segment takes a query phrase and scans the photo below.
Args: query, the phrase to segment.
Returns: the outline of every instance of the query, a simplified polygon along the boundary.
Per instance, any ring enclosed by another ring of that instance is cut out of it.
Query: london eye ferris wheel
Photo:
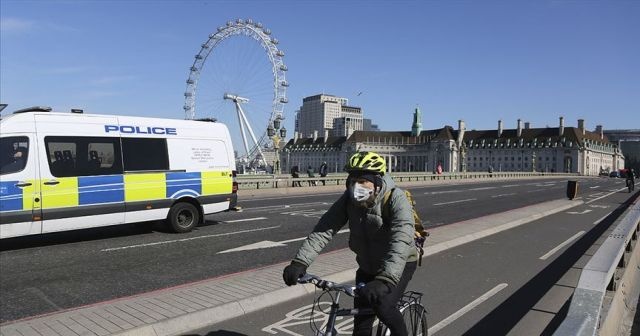
[[[273,145],[266,129],[274,124],[279,125],[284,116],[284,107],[288,100],[286,96],[286,90],[289,85],[285,75],[288,69],[283,60],[284,52],[278,48],[279,41],[271,35],[271,31],[261,24],[250,19],[238,19],[218,28],[216,32],[210,34],[199,50],[191,67],[186,83],[184,111],[186,119],[212,118],[228,125],[237,153],[237,159],[255,167],[267,164],[262,150]]]

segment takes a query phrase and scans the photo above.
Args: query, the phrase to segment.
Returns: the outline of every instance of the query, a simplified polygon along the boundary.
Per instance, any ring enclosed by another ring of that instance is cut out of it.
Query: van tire
[[[167,219],[167,224],[171,230],[177,233],[183,233],[192,231],[196,227],[200,221],[200,215],[198,210],[193,204],[186,202],[180,202],[173,205],[170,210]]]

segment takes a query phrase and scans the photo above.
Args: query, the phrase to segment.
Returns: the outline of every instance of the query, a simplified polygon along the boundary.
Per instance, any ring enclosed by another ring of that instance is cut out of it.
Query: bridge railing
[[[637,271],[638,251],[633,251],[636,246],[640,220],[640,203],[636,202],[625,215],[582,270],[578,284],[574,292],[567,315],[559,327],[555,332],[553,336],[594,335],[611,335],[616,334],[621,324],[622,308],[616,307],[632,304],[632,288],[637,285],[638,278],[633,276]],[[627,268],[633,275],[626,277],[625,268],[630,261],[637,265]],[[609,304],[605,298],[610,296],[614,297]],[[603,306],[605,302],[608,307],[607,312]],[[615,297],[628,296],[619,300]]]
[[[240,189],[287,188],[297,186],[304,186],[345,185],[348,174],[344,173],[338,174],[331,174],[325,177],[305,177],[293,178],[289,175],[238,175],[237,180]],[[574,176],[577,174],[537,172],[495,172],[491,173],[485,172],[449,173],[438,174],[414,172],[412,173],[407,172],[405,173],[391,173],[394,181],[399,182],[440,181],[448,180],[483,179],[514,178],[548,176]]]

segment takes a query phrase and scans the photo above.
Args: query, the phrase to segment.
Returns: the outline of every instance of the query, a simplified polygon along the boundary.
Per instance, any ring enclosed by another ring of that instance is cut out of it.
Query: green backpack
[[[419,255],[418,262],[418,266],[421,266],[421,262],[424,252],[423,248],[426,238],[429,236],[429,232],[425,229],[419,216],[415,208],[416,203],[413,198],[411,192],[407,190],[402,190],[405,194],[411,206],[414,222],[414,240],[415,246],[418,251]],[[383,218],[387,218],[389,199],[391,195],[395,188],[390,189],[392,190],[386,192],[384,196],[382,208],[382,214]]]

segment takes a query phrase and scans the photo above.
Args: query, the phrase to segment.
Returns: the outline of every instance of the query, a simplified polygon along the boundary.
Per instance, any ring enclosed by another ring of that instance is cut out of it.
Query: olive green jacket
[[[404,192],[396,188],[389,198],[386,218],[382,219],[382,205],[385,193],[395,187],[395,183],[389,176],[385,174],[381,190],[376,197],[375,204],[369,208],[363,208],[352,204],[350,194],[348,190],[337,200],[321,218],[313,230],[302,244],[294,260],[308,266],[339,230],[348,222],[350,231],[349,244],[350,249],[356,254],[356,260],[361,270],[393,285],[397,285],[405,267],[406,262],[416,261],[418,257],[414,242],[414,226],[412,208]]]

